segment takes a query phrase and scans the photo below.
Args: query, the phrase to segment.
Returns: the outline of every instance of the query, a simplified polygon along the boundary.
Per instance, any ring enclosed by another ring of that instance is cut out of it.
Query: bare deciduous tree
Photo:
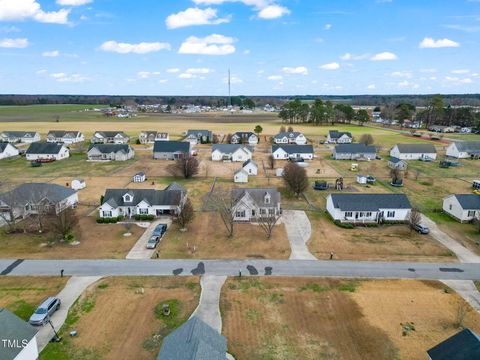
[[[76,215],[75,210],[71,208],[68,208],[55,215],[51,224],[51,228],[53,232],[64,240],[67,240],[68,235],[70,235],[75,227],[78,223],[78,218]]]
[[[400,169],[398,168],[395,168],[391,169],[390,173],[392,180],[392,184],[401,184],[403,181],[403,175]]]
[[[228,238],[233,237],[234,233],[234,229],[235,207],[234,209],[235,202],[230,192],[220,188],[216,188],[212,193],[210,197],[210,201],[214,208],[217,213],[219,214],[226,229]]]
[[[182,177],[186,179],[190,178],[199,173],[199,161],[194,157],[185,157],[175,160],[174,164],[168,166],[168,170],[173,176],[177,176]]]
[[[273,170],[275,166],[275,159],[271,153],[268,158],[268,162],[269,168]]]
[[[360,138],[359,143],[369,146],[374,144],[374,139],[372,135],[370,134],[363,134]]]
[[[180,212],[177,217],[177,221],[182,230],[186,230],[187,229],[187,225],[193,221],[195,215],[193,206],[190,200],[191,199],[186,198],[188,199],[181,206]]]
[[[410,231],[416,230],[415,229],[415,227],[420,224],[421,220],[421,214],[419,210],[419,209],[414,207],[410,212],[408,220],[409,222]]]
[[[276,209],[273,209],[273,211],[263,215],[259,214],[258,215],[255,219],[255,220],[261,228],[265,231],[267,237],[270,241],[272,234],[273,230],[281,217],[281,215],[276,213]]]
[[[292,126],[289,126],[287,131],[289,132],[293,132],[294,130]]]
[[[286,127],[282,125],[280,128],[280,132],[286,132]]]
[[[308,179],[307,174],[305,169],[301,167],[294,163],[288,163],[284,168],[283,174],[283,178],[288,188],[297,198],[307,189],[308,185]]]
[[[18,205],[14,190],[9,192],[2,194],[0,200],[0,218],[7,226],[9,232],[15,232],[17,228],[17,220],[16,216],[15,211]]]

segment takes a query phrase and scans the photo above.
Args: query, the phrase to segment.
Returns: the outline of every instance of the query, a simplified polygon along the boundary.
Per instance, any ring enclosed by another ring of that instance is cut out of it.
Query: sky
[[[480,0],[134,0],[0,0],[0,93],[7,94],[202,95],[227,95],[227,71],[231,70],[232,95],[306,95],[480,93]]]

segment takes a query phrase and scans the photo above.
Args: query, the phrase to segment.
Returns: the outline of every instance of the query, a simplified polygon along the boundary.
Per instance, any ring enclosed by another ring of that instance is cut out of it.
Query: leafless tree
[[[415,227],[420,224],[421,220],[421,214],[418,208],[412,208],[412,210],[410,212],[408,220],[409,222],[409,226],[411,231],[415,230]]]
[[[308,179],[307,174],[305,169],[301,167],[294,163],[289,163],[284,167],[283,176],[284,181],[289,189],[297,198],[307,189],[308,185]]]
[[[258,224],[265,232],[268,240],[270,240],[272,235],[273,230],[281,217],[281,215],[276,213],[276,209],[271,209],[274,211],[270,212],[269,210],[268,214],[263,214],[265,215],[258,214],[255,220]]]
[[[228,238],[233,237],[234,233],[234,229],[235,207],[234,209],[235,202],[230,192],[227,190],[219,188],[216,188],[213,192],[210,197],[210,201],[213,206],[215,210],[220,216],[223,223],[227,231]]]
[[[219,138],[217,134],[213,134],[212,143],[214,144],[218,144],[219,142]]]
[[[287,131],[289,132],[293,132],[294,130],[292,126],[289,126]]]
[[[398,168],[395,168],[391,169],[390,173],[392,180],[392,184],[401,184],[403,180],[403,176],[401,170]]]
[[[17,220],[15,212],[18,206],[16,195],[15,191],[10,191],[0,195],[0,220],[6,224],[9,232],[15,232],[17,228]]]
[[[174,176],[178,176],[187,179],[192,177],[197,174],[198,174],[199,170],[199,161],[194,157],[184,157],[176,160],[174,164],[169,165],[167,170]]]
[[[50,201],[47,196],[47,190],[43,190],[35,188],[28,192],[25,196],[27,203],[24,210],[28,213],[26,209],[28,207],[35,220],[37,224],[37,229],[40,233],[44,231],[45,226],[45,222],[47,215],[56,213],[55,204]]]
[[[374,144],[374,139],[372,135],[370,134],[363,134],[360,138],[359,143],[369,146]]]
[[[272,154],[268,156],[268,160],[269,168],[273,170],[275,166],[275,159]]]
[[[228,135],[227,133],[226,139],[226,143],[229,144],[231,143],[232,135],[230,132]]]
[[[183,231],[187,229],[187,225],[193,221],[195,215],[193,206],[190,200],[191,199],[187,199],[183,204],[177,217],[177,221]]]
[[[280,128],[280,132],[286,132],[286,127],[282,125]]]
[[[55,215],[52,224],[52,231],[62,239],[67,241],[67,236],[72,233],[73,229],[78,223],[78,218],[76,215],[75,210],[71,208],[68,208]]]

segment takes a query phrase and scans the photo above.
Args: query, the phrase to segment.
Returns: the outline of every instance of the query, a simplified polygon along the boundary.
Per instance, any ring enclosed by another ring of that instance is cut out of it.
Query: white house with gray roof
[[[41,140],[41,137],[39,133],[34,131],[4,131],[0,133],[0,139],[2,142],[17,143],[30,143],[37,142]]]
[[[233,208],[235,216],[234,220],[238,222],[257,222],[259,218],[282,214],[281,205],[281,197],[279,192],[274,188],[237,188],[231,190],[231,194],[233,202]]]
[[[390,150],[390,156],[402,160],[416,160],[425,159],[436,160],[437,156],[437,152],[433,144],[397,144]]]
[[[248,160],[242,164],[242,169],[249,175],[258,175],[258,166],[256,162],[250,159],[251,160]]]
[[[54,130],[51,130],[47,135],[47,142],[57,143],[72,144],[80,142],[83,142],[85,139],[84,134],[79,131]]]
[[[457,220],[461,222],[469,222],[476,219],[480,219],[480,195],[472,194],[454,194],[448,196],[443,199],[443,210],[448,214]]]
[[[273,137],[273,140],[275,144],[289,144],[304,145],[308,142],[306,138],[302,133],[298,132],[281,132],[279,133]]]
[[[230,140],[231,144],[245,144],[254,145],[258,144],[259,138],[258,140],[258,136],[255,133],[251,132],[236,132],[232,135]]]
[[[26,159],[30,161],[55,161],[67,159],[70,155],[69,149],[62,144],[42,142],[34,142],[36,143],[31,143],[29,147],[26,152]]]
[[[128,143],[130,139],[129,136],[122,131],[96,131],[92,137],[91,140],[92,143],[101,144],[124,144]]]
[[[339,221],[343,223],[369,223],[392,222],[407,222],[412,208],[408,198],[405,194],[375,194],[353,193],[336,193],[327,195],[326,208],[328,212],[335,221]]]
[[[328,133],[326,142],[329,143],[341,144],[352,143],[353,139],[352,133],[348,132],[343,132],[336,130],[330,130]]]
[[[350,144],[339,144],[335,146],[333,150],[332,155],[335,160],[375,160],[377,155],[377,151],[375,146],[368,146],[364,144],[354,143],[356,144]]]
[[[446,156],[455,158],[460,159],[467,158],[476,159],[480,158],[480,141],[476,141],[470,142],[465,141],[461,142],[454,142],[449,145],[446,150]]]
[[[38,330],[5,308],[0,308],[0,359],[5,360],[36,360],[39,358],[39,354],[37,340],[37,334]]]
[[[312,145],[272,145],[272,155],[274,159],[285,160],[298,158],[302,158],[305,160],[312,160],[314,157],[314,150]]]
[[[174,160],[189,157],[191,150],[191,143],[182,141],[157,141],[154,143],[153,154],[153,158],[160,160]]]
[[[126,144],[91,144],[87,152],[88,160],[93,161],[125,161],[133,158],[135,154],[134,149],[130,145]]]
[[[99,208],[99,216],[103,218],[109,218],[123,216],[130,218],[136,215],[152,215],[156,217],[166,215],[177,215],[181,211],[181,207],[186,200],[187,196],[186,190],[177,184],[172,185],[163,190],[147,189],[107,189],[103,198],[102,204]]]
[[[12,157],[17,156],[19,155],[19,151],[17,147],[10,143],[0,142],[0,160]]]
[[[156,140],[157,141],[169,141],[169,133],[167,132],[151,131],[141,131],[139,135],[139,140],[141,144],[154,144]]]
[[[212,131],[208,130],[196,129],[192,129],[194,130],[188,130],[184,139],[184,141],[188,142],[192,145],[200,144],[211,143],[213,139],[213,135]]]
[[[244,162],[248,160],[252,159],[253,151],[247,146],[242,145],[238,144],[212,144],[212,150],[211,157],[212,161],[223,161]]]

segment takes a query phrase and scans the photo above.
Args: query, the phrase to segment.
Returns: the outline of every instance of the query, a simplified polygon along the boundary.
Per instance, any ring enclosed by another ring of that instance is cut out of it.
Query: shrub
[[[154,215],[144,215],[136,214],[134,217],[135,220],[140,221],[149,221],[154,220]]]
[[[338,220],[335,220],[334,223],[336,226],[346,229],[353,229],[354,227],[354,225],[350,223],[343,223]]]

